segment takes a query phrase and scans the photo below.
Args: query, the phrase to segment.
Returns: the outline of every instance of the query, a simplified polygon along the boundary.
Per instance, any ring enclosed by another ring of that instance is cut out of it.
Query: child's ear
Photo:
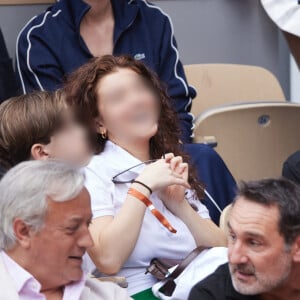
[[[31,155],[34,160],[45,160],[49,158],[49,153],[47,147],[47,145],[39,144],[34,144],[31,148]]]

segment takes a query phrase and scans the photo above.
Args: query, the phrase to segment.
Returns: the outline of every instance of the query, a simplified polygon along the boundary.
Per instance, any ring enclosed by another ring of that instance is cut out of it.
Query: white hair
[[[14,233],[13,223],[16,218],[20,218],[29,226],[37,232],[43,227],[45,215],[47,210],[47,199],[51,198],[51,200],[58,202],[63,202],[75,198],[80,193],[84,186],[85,176],[78,168],[62,162],[53,160],[48,161],[30,161],[24,162],[9,170],[0,182],[0,249],[8,250],[16,244],[16,237]]]

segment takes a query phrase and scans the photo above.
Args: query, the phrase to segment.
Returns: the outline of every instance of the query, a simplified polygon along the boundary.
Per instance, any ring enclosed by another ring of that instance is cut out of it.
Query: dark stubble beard
[[[247,295],[257,295],[268,292],[274,289],[283,285],[286,281],[291,271],[292,265],[290,254],[285,252],[280,255],[276,260],[277,268],[272,268],[272,273],[268,272],[268,270],[265,270],[264,273],[257,272],[252,264],[245,264],[231,265],[229,264],[230,271],[233,285],[236,291],[242,294]],[[254,276],[255,279],[253,283],[249,284],[241,282],[236,278],[236,272],[240,272],[245,274]]]

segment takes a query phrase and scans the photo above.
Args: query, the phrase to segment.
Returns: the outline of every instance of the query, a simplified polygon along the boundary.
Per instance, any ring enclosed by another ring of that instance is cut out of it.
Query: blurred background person
[[[8,170],[20,162],[33,159],[37,160],[58,159],[72,163],[78,166],[83,166],[87,164],[92,156],[92,150],[85,129],[75,122],[72,110],[68,108],[63,93],[60,91],[52,92],[39,91],[8,99],[0,105],[0,172],[2,169],[2,175]]]

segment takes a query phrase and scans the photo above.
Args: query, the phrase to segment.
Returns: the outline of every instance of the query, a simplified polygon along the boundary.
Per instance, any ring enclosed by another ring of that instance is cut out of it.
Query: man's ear
[[[47,160],[49,157],[49,153],[47,145],[39,144],[34,144],[31,148],[31,157],[35,160]]]
[[[13,223],[14,233],[18,243],[21,247],[28,249],[30,246],[30,238],[31,236],[30,231],[30,227],[22,220],[18,218],[16,218]]]
[[[298,263],[300,263],[300,234],[296,239],[293,246],[293,260]]]

